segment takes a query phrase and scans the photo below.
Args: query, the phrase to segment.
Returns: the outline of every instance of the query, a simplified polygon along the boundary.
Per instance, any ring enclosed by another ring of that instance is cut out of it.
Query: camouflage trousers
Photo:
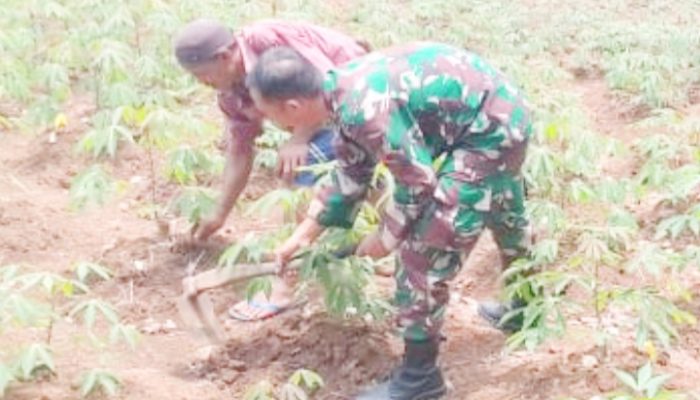
[[[467,151],[456,151],[447,155],[438,173],[438,186],[433,199],[413,226],[409,236],[399,247],[395,276],[397,284],[395,302],[399,309],[398,322],[399,328],[406,339],[421,340],[439,336],[449,298],[448,283],[459,271],[485,228],[491,230],[499,248],[502,266],[506,267],[515,259],[526,254],[529,247],[528,222],[525,216],[523,180],[520,171],[526,147],[524,142],[509,154],[505,154],[494,160],[486,160],[484,154]],[[464,164],[473,163],[474,169]]]

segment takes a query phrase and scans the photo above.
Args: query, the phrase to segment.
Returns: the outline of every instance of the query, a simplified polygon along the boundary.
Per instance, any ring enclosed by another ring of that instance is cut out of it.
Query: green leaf
[[[634,376],[624,371],[616,369],[613,369],[613,372],[620,381],[631,389],[635,391],[639,391],[639,386],[638,388],[637,382]]]
[[[569,187],[571,199],[575,202],[580,203],[588,203],[596,198],[596,194],[594,190],[588,185],[579,179],[575,179],[570,183]]]
[[[11,369],[4,364],[0,363],[0,398],[4,397],[7,389],[11,383],[15,381],[14,375]]]
[[[688,199],[693,193],[700,183],[700,166],[692,164],[690,165],[685,165],[679,168],[669,171],[668,175],[663,183],[663,193],[664,199],[675,205],[684,200]]]
[[[51,351],[45,344],[35,344],[31,345],[20,354],[19,359],[19,365],[20,379],[27,381],[35,377],[38,372],[46,370],[55,375],[55,367]]]
[[[688,227],[692,233],[696,236],[700,236],[700,220],[695,218],[691,219],[690,219],[688,223]]]
[[[651,398],[655,398],[665,382],[672,376],[669,374],[660,375],[650,378],[644,385],[644,390],[647,397]]]
[[[291,383],[285,383],[281,388],[279,396],[279,400],[309,400],[309,397],[304,390],[300,387]]]
[[[539,261],[543,263],[553,263],[557,259],[559,252],[559,242],[555,239],[543,239],[545,240],[538,241],[535,245],[532,252],[534,258]]]
[[[86,397],[99,391],[101,391],[109,396],[115,396],[121,386],[120,380],[114,375],[106,371],[95,369],[83,373],[80,379],[80,393],[82,397]]]
[[[154,146],[157,148],[163,148],[176,141],[175,133],[179,132],[178,116],[168,109],[163,107],[157,107],[148,112],[141,126],[142,131],[146,134],[148,146]]]
[[[218,171],[217,164],[212,157],[200,149],[194,149],[188,146],[182,146],[169,153],[166,169],[166,173],[170,179],[180,184],[188,184],[197,182],[197,174],[207,174],[212,175]]]
[[[675,219],[673,224],[670,226],[669,230],[672,239],[676,239],[684,229],[688,221],[687,217],[683,216],[679,216],[679,218]]]
[[[10,311],[13,319],[23,325],[28,326],[37,326],[46,321],[51,317],[51,313],[48,307],[44,304],[35,302],[17,293],[12,293],[5,299],[5,308]]]
[[[556,124],[554,123],[549,123],[551,124],[547,124],[544,130],[545,134],[545,136],[549,141],[553,142],[558,138],[559,134],[559,130]]]
[[[96,126],[85,135],[78,144],[79,148],[87,152],[91,152],[94,158],[98,158],[105,155],[115,158],[120,142],[132,142],[134,141],[132,132],[126,127],[119,124],[119,119],[109,124]],[[114,112],[117,117],[121,118],[122,108],[117,108]]]
[[[150,110],[148,106],[145,105],[139,106],[128,105],[123,107],[122,112],[122,121],[130,127],[138,127],[140,128],[145,121],[148,114]]]
[[[367,309],[369,303],[367,295],[364,290],[369,281],[369,274],[372,269],[367,263],[367,261],[353,257],[345,259],[337,259],[323,252],[312,256],[316,279],[320,282],[325,292],[324,298],[328,311],[332,314],[345,317],[349,314],[357,314],[362,315]]]
[[[171,205],[179,215],[184,216],[193,224],[197,223],[206,215],[210,215],[215,209],[216,205],[216,201],[211,191],[202,188],[194,187],[185,188],[185,189],[181,195],[177,197]]]
[[[160,64],[154,58],[150,56],[145,55],[136,60],[136,68],[138,72],[139,78],[146,81],[154,81],[163,76],[164,72]]]
[[[561,159],[555,155],[556,154],[546,147],[533,146],[528,153],[528,159],[526,163],[526,168],[524,174],[529,184],[537,188],[549,188],[556,182],[553,178],[558,170],[558,165]]]
[[[685,214],[677,215],[662,220],[657,227],[657,231],[655,236],[655,240],[659,240],[669,235],[672,239],[676,239],[686,229],[690,230],[696,237],[700,231],[700,219],[691,209],[690,212]]]
[[[95,323],[96,318],[97,308],[93,306],[92,306],[87,305],[85,309],[83,315],[83,317],[86,327],[91,330]]]
[[[102,39],[98,44],[93,63],[93,65],[103,77],[111,77],[117,72],[126,72],[129,64],[129,60],[133,60],[135,58],[131,50],[127,44],[114,39]]]
[[[678,336],[674,332],[674,330],[670,330],[663,324],[658,320],[652,320],[648,321],[648,325],[651,330],[664,347],[670,348],[670,344],[672,336]]]
[[[125,325],[118,323],[112,326],[110,333],[110,340],[112,344],[118,343],[121,340],[128,344],[132,351],[135,351],[137,342],[139,337],[138,330],[134,326],[130,325]]]
[[[324,382],[320,375],[319,375],[313,371],[305,369],[300,369],[295,371],[289,379],[289,382],[299,387],[304,386],[310,391],[312,391],[324,386]]]
[[[647,362],[638,370],[637,377],[637,381],[639,388],[644,388],[651,377],[653,373],[651,363]]]
[[[255,295],[262,292],[269,299],[272,293],[272,283],[270,277],[259,277],[250,280],[246,288],[246,297],[247,301],[251,301]]]
[[[38,79],[45,88],[52,90],[58,87],[64,86],[69,84],[69,75],[68,70],[65,66],[55,63],[45,63],[36,71]]]
[[[99,278],[106,281],[110,279],[112,275],[111,270],[98,264],[89,262],[79,262],[75,267],[75,272],[78,279],[81,283],[86,283],[89,278],[94,275]]]
[[[266,235],[262,237],[249,233],[244,238],[228,248],[226,252],[219,258],[219,265],[223,265],[225,268],[229,268],[240,262],[256,263],[260,263],[266,255],[271,254],[274,247],[278,242],[277,233]]]
[[[85,397],[96,389],[97,379],[98,372],[93,370],[86,373],[84,373],[80,380],[80,392],[82,397]]]
[[[244,246],[242,241],[239,241],[228,247],[221,255],[218,260],[218,265],[225,268],[229,268],[233,267],[240,262],[244,253]]]
[[[71,297],[74,295],[75,291],[75,286],[72,282],[68,281],[61,285],[61,293],[62,293],[64,297]]]
[[[632,396],[626,394],[618,395],[620,394],[615,394],[610,397],[610,400],[634,400],[636,399]]]
[[[54,19],[65,20],[69,18],[72,14],[66,7],[61,4],[54,1],[46,1],[41,9],[41,13],[42,12],[44,16]]]
[[[627,180],[617,180],[609,178],[605,178],[600,183],[596,189],[600,199],[606,202],[614,204],[623,204],[627,195],[629,186]]]
[[[630,271],[635,271],[642,269],[658,277],[664,271],[680,269],[684,261],[682,256],[672,251],[662,249],[656,244],[648,242],[639,242],[640,249],[628,263],[626,268]]]
[[[19,290],[22,291],[26,291],[40,286],[49,295],[53,295],[58,292],[68,293],[72,293],[76,287],[84,292],[88,291],[87,287],[80,283],[67,279],[60,275],[47,272],[39,272],[35,273],[28,273],[21,276],[16,279],[22,284]]]
[[[15,278],[18,274],[20,270],[20,266],[16,264],[6,265],[7,266],[0,267],[0,282],[7,282]],[[700,256],[700,249],[698,253]]]
[[[536,327],[536,323],[539,321],[543,321],[546,317],[547,312],[545,303],[540,303],[535,301],[531,301],[528,305],[523,312],[524,314],[523,327],[527,328]],[[511,314],[512,312],[504,316],[503,319],[509,319],[517,315],[517,310],[515,314]]]
[[[110,396],[114,396],[118,391],[121,385],[121,382],[114,375],[106,373],[102,373],[98,378],[99,385],[103,390],[106,393]]]
[[[94,326],[98,312],[111,325],[119,324],[119,318],[113,307],[109,304],[102,300],[96,299],[91,299],[80,303],[77,305],[70,311],[69,316],[73,317],[77,315],[81,314],[86,327],[91,331]]]
[[[259,382],[254,386],[246,391],[243,397],[244,400],[275,400],[272,394],[274,389],[272,385],[269,381],[264,380],[264,381]]]
[[[71,183],[70,195],[71,199],[71,207],[76,210],[82,210],[88,205],[94,203],[100,205],[104,204],[108,198],[115,192],[116,186],[113,181],[100,165],[95,164],[74,178]]]
[[[653,188],[659,187],[668,179],[670,172],[664,163],[655,160],[651,160],[644,164],[640,170],[636,180],[637,180],[638,184],[645,186],[649,186]]]
[[[284,189],[285,188],[271,191],[266,194],[247,207],[246,211],[246,215],[269,215],[274,212],[281,209],[287,214],[298,209],[299,206],[305,202],[308,196],[308,191],[303,189],[296,190]]]
[[[119,82],[115,82],[106,87],[102,99],[102,106],[106,108],[119,107],[125,106],[138,105],[142,103],[138,92],[131,82],[123,81]],[[118,123],[112,125],[115,143],[113,142],[108,153],[111,157],[115,156],[117,141],[133,142],[133,135],[131,131]]]
[[[50,275],[48,275],[43,277],[42,281],[42,285],[45,290],[48,294],[52,294],[57,285],[55,284],[59,281]]]
[[[608,245],[595,234],[590,232],[584,232],[579,239],[579,246],[578,250],[583,254],[586,259],[595,262],[601,262],[606,254],[610,253]]]

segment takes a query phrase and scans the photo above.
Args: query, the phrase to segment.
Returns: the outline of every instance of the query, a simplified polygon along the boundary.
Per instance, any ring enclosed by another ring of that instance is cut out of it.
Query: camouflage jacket
[[[478,182],[491,173],[510,168],[519,169],[522,159],[510,161],[509,149],[523,148],[531,129],[529,111],[518,90],[480,57],[466,50],[435,43],[414,43],[365,56],[328,72],[325,81],[324,94],[339,134],[334,143],[340,167],[334,174],[331,185],[320,189],[309,210],[309,215],[325,226],[351,227],[367,191],[376,165],[382,162],[388,167],[396,182],[393,200],[384,213],[381,226],[382,240],[386,248],[395,248],[408,234],[412,223],[435,197],[438,181],[443,173],[450,173],[451,178],[466,182]],[[455,154],[458,149],[464,157],[450,157],[449,166],[438,166],[442,156]],[[521,151],[514,158],[521,158]]]

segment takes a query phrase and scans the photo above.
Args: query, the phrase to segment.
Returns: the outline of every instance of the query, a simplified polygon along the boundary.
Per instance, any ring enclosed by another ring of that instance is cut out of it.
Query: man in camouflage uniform
[[[363,240],[356,254],[380,257],[394,249],[398,250],[395,300],[399,309],[398,324],[405,340],[406,352],[403,362],[388,381],[359,397],[363,399],[431,399],[444,395],[445,387],[436,361],[441,328],[449,298],[447,282],[455,276],[485,227],[492,230],[506,265],[526,251],[523,183],[520,171],[532,128],[528,108],[519,91],[499,72],[474,53],[442,44],[416,43],[370,54],[328,72],[323,80],[317,72],[291,49],[279,48],[265,53],[248,80],[254,102],[265,115],[281,124],[296,126],[331,121],[340,133],[334,143],[340,167],[334,174],[332,185],[321,189],[310,207],[308,217],[277,251],[279,261],[284,264],[297,249],[315,238],[328,226],[351,228],[378,163],[384,163],[395,177],[396,185],[392,203],[387,207],[378,231]]]

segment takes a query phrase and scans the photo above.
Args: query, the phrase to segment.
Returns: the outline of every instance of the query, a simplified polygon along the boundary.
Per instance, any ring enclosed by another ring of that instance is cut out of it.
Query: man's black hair
[[[282,100],[298,97],[310,98],[316,96],[321,92],[323,84],[323,75],[318,69],[296,51],[288,47],[280,46],[265,51],[259,58],[252,72],[248,74],[246,82],[249,88],[258,91],[263,98]]]

